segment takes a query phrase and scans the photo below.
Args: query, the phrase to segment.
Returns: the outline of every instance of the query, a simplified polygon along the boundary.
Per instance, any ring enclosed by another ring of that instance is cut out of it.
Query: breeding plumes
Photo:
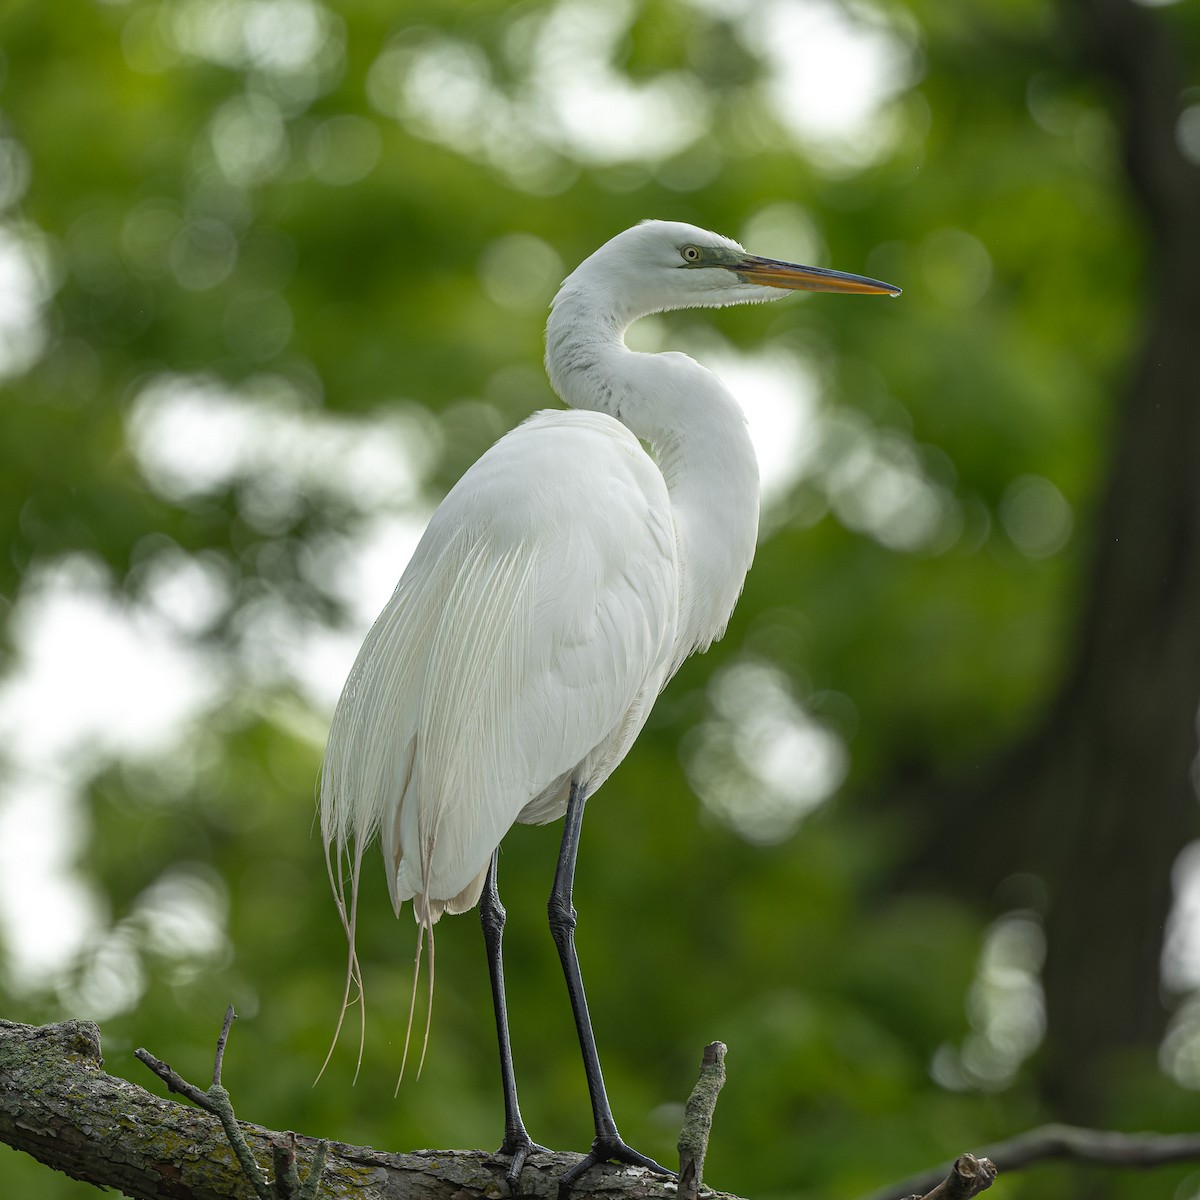
[[[725,629],[754,554],[759,512],[758,467],[741,409],[715,375],[682,353],[635,353],[624,345],[624,330],[640,316],[671,309],[723,306],[778,298],[795,289],[896,295],[899,289],[869,278],[755,257],[731,240],[680,222],[647,221],[614,237],[568,276],[554,300],[547,330],[546,365],[551,384],[570,410],[538,412],[497,442],[467,471],[438,507],[396,589],[366,638],[338,703],[326,749],[321,785],[321,828],[351,949],[347,991],[361,980],[353,950],[363,849],[378,834],[395,911],[410,900],[419,926],[417,967],[427,944],[432,998],[434,923],[480,903],[497,1023],[506,1118],[502,1153],[512,1157],[506,1177],[513,1192],[532,1143],[520,1116],[508,1038],[501,941],[505,915],[497,889],[497,846],[513,824],[566,820],[548,910],[582,1049],[596,1129],[592,1150],[563,1177],[562,1192],[593,1163],[611,1160],[665,1170],[621,1141],[607,1100],[574,946],[573,878],[584,806],[629,751],[660,691],[689,654],[706,649]]]

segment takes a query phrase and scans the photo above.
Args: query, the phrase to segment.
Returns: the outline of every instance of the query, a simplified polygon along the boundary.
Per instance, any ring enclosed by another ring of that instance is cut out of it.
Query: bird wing
[[[342,853],[350,839],[359,847],[380,831],[394,905],[417,895],[433,917],[474,904],[492,851],[516,819],[549,820],[563,811],[558,795],[573,774],[595,790],[628,749],[664,680],[674,641],[679,589],[675,531],[663,476],[631,433],[616,420],[593,412],[544,412],[533,417],[497,443],[473,465],[440,505],[392,597],[364,643],[334,715],[322,777],[322,828],[326,842]]]

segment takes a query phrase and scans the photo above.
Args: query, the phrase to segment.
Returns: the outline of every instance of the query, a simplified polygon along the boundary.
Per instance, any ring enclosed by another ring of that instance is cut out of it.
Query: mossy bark
[[[253,1200],[254,1190],[241,1171],[216,1116],[159,1096],[103,1072],[99,1029],[89,1021],[70,1021],[41,1028],[0,1020],[0,1140],[71,1176],[143,1200]],[[392,1154],[330,1142],[319,1196],[354,1200],[464,1200],[504,1196],[504,1161],[482,1151],[426,1151]],[[629,1200],[661,1200],[668,1193],[660,1179],[604,1165],[590,1172],[576,1199],[619,1194]],[[538,1154],[530,1157],[522,1177],[522,1195],[548,1200],[555,1195],[559,1176],[576,1161],[576,1155]],[[276,1148],[285,1149],[292,1135],[239,1121],[250,1148],[265,1174],[270,1174]],[[295,1143],[299,1177],[306,1177],[319,1140],[298,1135]]]

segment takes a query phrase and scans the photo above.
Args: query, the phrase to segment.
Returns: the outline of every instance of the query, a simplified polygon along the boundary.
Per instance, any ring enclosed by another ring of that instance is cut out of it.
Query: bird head
[[[620,233],[596,251],[563,282],[563,292],[577,288],[605,296],[616,310],[631,316],[682,308],[717,307],[775,299],[796,290],[898,295],[901,289],[878,280],[823,268],[794,264],[750,254],[738,242],[685,223],[649,220]]]

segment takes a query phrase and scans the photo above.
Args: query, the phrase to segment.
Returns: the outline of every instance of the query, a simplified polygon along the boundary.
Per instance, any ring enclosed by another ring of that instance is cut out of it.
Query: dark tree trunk
[[[1129,0],[1071,0],[1066,13],[1083,61],[1109,83],[1121,131],[1125,172],[1148,231],[1148,323],[1116,425],[1110,475],[1096,524],[1095,558],[1075,666],[1049,724],[1034,743],[1030,784],[1048,813],[1037,847],[1051,892],[1045,983],[1050,1037],[1043,1067],[1045,1092],[1067,1119],[1091,1119],[1104,1099],[1104,1062],[1126,1047],[1156,1047],[1166,1024],[1158,973],[1163,933],[1171,902],[1170,870],[1181,849],[1199,832],[1192,773],[1197,751],[1196,719],[1200,693],[1200,170],[1185,158],[1175,138],[1185,73],[1163,18]]]
[[[1042,1088],[1058,1119],[1102,1121],[1124,1054],[1156,1050],[1167,1021],[1158,972],[1164,931],[1172,900],[1170,871],[1181,849],[1200,832],[1192,773],[1197,751],[1196,717],[1200,699],[1200,167],[1186,159],[1175,139],[1184,78],[1178,52],[1162,16],[1129,0],[1065,0],[1066,34],[1080,64],[1106,86],[1120,128],[1124,167],[1147,234],[1146,327],[1119,406],[1106,485],[1093,524],[1094,542],[1076,641],[1061,690],[1038,728],[981,776],[934,799],[934,828],[921,857],[945,877],[944,830],[969,828],[987,848],[988,866],[956,882],[982,900],[1012,872],[1033,872],[1047,888],[1045,988],[1049,1032],[1040,1065]]]

